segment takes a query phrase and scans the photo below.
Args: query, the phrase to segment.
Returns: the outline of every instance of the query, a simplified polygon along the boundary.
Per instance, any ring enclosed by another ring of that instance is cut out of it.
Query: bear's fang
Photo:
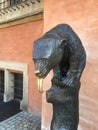
[[[38,78],[38,91],[41,93],[45,92],[43,90],[43,78]]]

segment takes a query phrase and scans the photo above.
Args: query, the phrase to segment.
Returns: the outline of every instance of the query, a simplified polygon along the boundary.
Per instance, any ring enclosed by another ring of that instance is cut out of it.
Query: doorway
[[[13,73],[14,79],[14,100],[21,102],[21,101],[23,98],[23,74],[15,73]]]
[[[4,90],[4,70],[0,70],[0,102],[4,101],[3,100]]]
[[[4,70],[0,72],[2,74],[0,74],[1,76],[0,77],[3,77],[3,79],[0,79],[2,84],[3,81],[3,88],[2,86],[3,90],[1,91],[0,89],[0,93],[1,92],[3,93],[4,90],[3,98],[3,100],[5,103],[10,101],[13,100],[18,100],[20,103],[20,109],[23,110],[28,110],[28,65],[24,63],[12,62],[6,62],[0,61],[0,70]],[[19,89],[17,94],[17,89],[17,88],[21,89],[20,90]],[[18,81],[22,82],[21,83],[20,85]],[[16,87],[17,86],[19,87]]]

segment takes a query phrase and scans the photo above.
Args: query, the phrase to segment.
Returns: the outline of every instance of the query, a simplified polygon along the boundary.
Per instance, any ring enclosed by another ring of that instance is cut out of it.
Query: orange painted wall
[[[27,63],[29,68],[28,72],[29,78],[29,111],[31,111],[36,114],[39,115],[41,114],[41,110],[42,98],[41,94],[38,93],[37,88],[37,81],[35,76],[34,75],[33,63],[32,59],[33,41],[42,35],[43,31],[43,20],[39,20],[37,21],[28,23],[11,27],[6,28],[2,29],[0,29],[0,61],[9,61],[14,62]]]
[[[81,82],[80,97],[80,117],[79,130],[98,130],[98,100],[98,73],[98,0],[72,0],[44,0],[44,32],[48,31],[51,28],[57,24],[62,23],[66,23],[70,25],[71,25],[74,30],[79,36],[82,41],[84,46],[86,50],[87,56],[87,64],[84,72],[82,76]],[[52,108],[51,104],[46,103],[45,94],[44,92],[43,96],[42,107],[42,130],[49,130],[50,121],[51,121],[52,112]],[[52,75],[50,73],[46,79],[45,78],[44,85],[44,89],[47,90],[51,85],[50,80],[52,77]]]

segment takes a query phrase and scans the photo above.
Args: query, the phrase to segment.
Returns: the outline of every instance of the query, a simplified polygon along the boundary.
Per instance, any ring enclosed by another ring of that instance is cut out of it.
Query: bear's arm
[[[62,80],[63,84],[67,85],[68,86],[75,86],[73,85],[77,82],[78,83],[80,79],[82,73],[85,66],[86,56],[85,57],[85,52],[81,53],[82,54],[78,53],[80,54],[76,53],[75,53],[71,55],[70,56],[70,60],[69,58],[70,62],[70,66],[66,76],[65,77],[64,76]]]
[[[75,53],[71,55],[69,61],[70,59],[70,67],[68,72],[67,75],[73,75],[77,77],[79,80],[80,78],[80,77],[84,69],[86,62],[86,55],[84,50],[83,48],[82,52],[77,53],[79,52],[78,51]]]

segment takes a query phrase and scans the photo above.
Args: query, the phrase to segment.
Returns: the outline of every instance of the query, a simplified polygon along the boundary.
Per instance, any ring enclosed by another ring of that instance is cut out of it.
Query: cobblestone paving
[[[38,117],[29,113],[25,111],[23,111],[10,118],[6,120],[1,122],[0,125],[0,130],[41,130],[41,121],[40,117]]]

